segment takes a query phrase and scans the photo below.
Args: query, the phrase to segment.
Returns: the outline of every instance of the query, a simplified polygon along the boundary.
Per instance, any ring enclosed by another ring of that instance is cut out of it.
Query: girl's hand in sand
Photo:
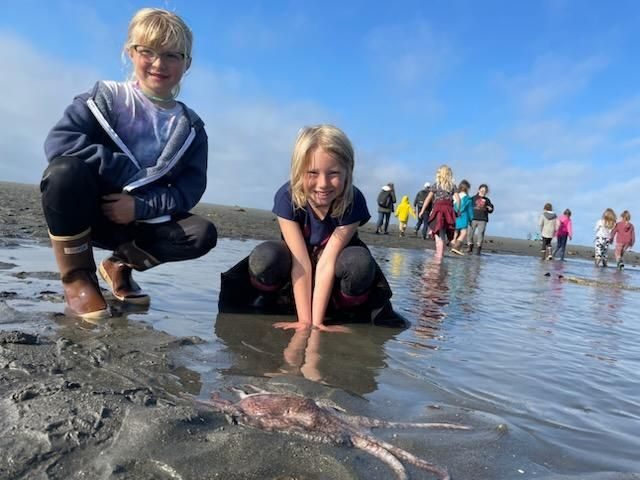
[[[114,223],[126,225],[134,221],[135,219],[135,204],[134,197],[127,194],[119,194],[110,194],[102,197],[103,202],[101,206],[102,211],[107,218]]]
[[[311,324],[307,323],[299,322],[275,322],[272,327],[285,330],[295,329],[296,331],[307,330],[311,330]]]
[[[312,327],[316,330],[332,333],[352,333],[352,330],[350,328],[340,325],[326,325],[322,324],[320,325],[316,325]]]

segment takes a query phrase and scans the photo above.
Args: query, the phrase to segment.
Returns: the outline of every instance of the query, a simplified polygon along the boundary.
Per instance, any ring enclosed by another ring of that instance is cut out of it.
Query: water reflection
[[[422,272],[419,283],[421,287],[418,293],[420,303],[418,320],[414,328],[415,334],[419,337],[430,339],[436,339],[441,326],[441,323],[447,316],[446,308],[449,304],[448,265],[444,262],[439,262],[434,259],[429,259],[424,263]]]
[[[215,334],[224,344],[229,355],[230,366],[221,371],[226,374],[258,376],[299,375],[311,380],[335,386],[360,394],[372,392],[377,389],[376,377],[379,370],[386,366],[384,344],[398,334],[400,330],[380,327],[374,328],[368,325],[354,325],[350,334],[329,334],[315,330],[293,333],[273,328],[272,323],[291,319],[287,317],[220,313],[217,317],[214,330]]]

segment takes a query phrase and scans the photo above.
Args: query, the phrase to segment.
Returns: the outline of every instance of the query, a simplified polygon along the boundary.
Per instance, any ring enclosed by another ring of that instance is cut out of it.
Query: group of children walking
[[[463,180],[456,186],[451,168],[443,164],[436,172],[434,183],[426,182],[423,188],[417,193],[412,206],[407,195],[403,197],[395,212],[398,218],[400,236],[404,238],[410,216],[416,219],[415,236],[419,235],[422,227],[422,237],[432,236],[436,242],[436,258],[442,258],[445,245],[449,245],[451,252],[460,255],[465,255],[463,247],[466,240],[466,252],[481,254],[487,224],[494,207],[487,195],[489,187],[482,183],[473,197],[469,192],[471,185],[467,180]]]
[[[611,208],[607,208],[600,219],[595,223],[594,258],[595,266],[606,267],[608,262],[608,251],[609,245],[615,242],[615,257],[617,269],[624,269],[624,252],[634,246],[635,240],[634,226],[630,222],[631,216],[628,210],[623,211],[616,223],[616,214]],[[546,203],[538,221],[542,240],[541,256],[551,261],[558,256],[561,260],[565,259],[567,240],[572,239],[573,231],[571,217],[571,210],[566,209],[560,217],[554,214],[552,204]],[[552,253],[552,241],[555,236],[557,240],[556,247]]]
[[[621,214],[618,221],[616,223],[616,214],[611,208],[607,208],[603,213],[602,218],[597,221],[595,227],[595,250],[594,261],[596,266],[607,267],[608,251],[609,245],[615,242],[615,253],[616,267],[621,270],[624,268],[624,253],[634,245],[635,241],[635,232],[633,224],[630,222],[631,216],[628,210],[624,210]]]

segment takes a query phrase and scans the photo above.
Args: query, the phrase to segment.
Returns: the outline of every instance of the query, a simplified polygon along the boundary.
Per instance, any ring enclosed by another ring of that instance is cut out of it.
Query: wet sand
[[[174,337],[121,314],[100,326],[81,324],[60,314],[23,312],[6,304],[13,292],[0,292],[0,478],[5,479],[288,479],[393,479],[389,467],[360,451],[346,447],[315,443],[285,434],[271,434],[227,423],[225,416],[195,405],[185,395],[203,395],[199,374],[184,365],[203,360],[198,345],[205,340],[195,337]],[[432,462],[448,467],[454,479],[566,478],[597,479],[640,479],[640,475],[612,473],[558,477],[546,468],[545,449],[526,433],[504,425],[501,418],[440,404],[426,410],[420,418],[393,418],[397,421],[452,421],[473,425],[473,432],[374,430],[374,435]],[[48,242],[36,187],[0,183],[0,247],[9,248],[25,240]],[[221,385],[235,385],[250,382],[274,391],[299,393],[315,399],[329,399],[352,414],[382,416],[385,406],[373,406],[363,397],[294,377],[278,377],[271,380],[228,376],[221,380]],[[220,235],[238,238],[279,238],[276,224],[269,212],[235,207],[201,205],[196,210],[216,222]],[[362,235],[366,243],[391,247],[432,248],[432,243],[416,239],[373,235],[373,228],[366,226]],[[528,254],[533,247],[523,246],[523,242],[490,238],[487,251]],[[61,290],[40,293],[51,302],[62,302]],[[433,478],[423,473],[407,465],[411,478]],[[2,325],[22,323],[24,332],[6,330]],[[35,317],[49,327],[30,330]],[[0,263],[0,273],[11,266]]]

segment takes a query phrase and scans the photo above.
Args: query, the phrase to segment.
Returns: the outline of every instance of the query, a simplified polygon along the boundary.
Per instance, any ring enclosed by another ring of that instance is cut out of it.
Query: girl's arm
[[[291,252],[292,260],[291,279],[292,283],[297,316],[297,322],[279,322],[273,325],[277,328],[290,329],[300,329],[311,328],[312,324],[311,306],[312,294],[312,266],[304,239],[299,225],[293,221],[278,217],[279,225],[286,244]]]
[[[312,310],[312,323],[313,327],[323,330],[337,330],[334,328],[324,326],[324,318],[335,278],[335,272],[337,257],[348,244],[357,230],[359,223],[354,223],[349,225],[337,227],[332,234],[317,263],[315,277],[315,285],[313,291]]]
[[[569,239],[572,240],[572,222],[570,218],[567,223],[567,228]]]
[[[431,202],[433,198],[434,195],[433,192],[429,192],[420,211],[419,216],[423,216],[424,213]]]

